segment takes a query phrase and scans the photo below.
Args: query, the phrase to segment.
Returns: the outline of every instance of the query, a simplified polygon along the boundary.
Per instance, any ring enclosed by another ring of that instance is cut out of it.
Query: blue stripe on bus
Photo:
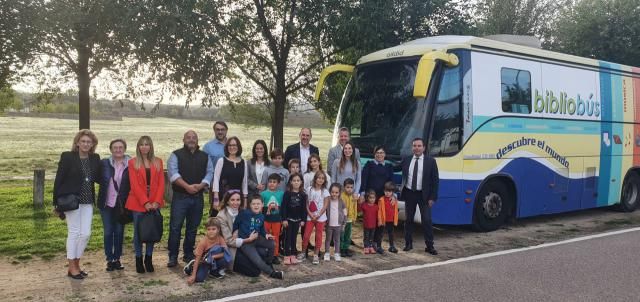
[[[612,113],[613,115],[613,120],[624,120],[623,83],[623,78],[619,75],[613,75],[611,83],[612,94],[611,99],[614,105]],[[609,158],[612,162],[611,167],[611,177],[617,181],[613,182],[609,182],[609,189],[607,203],[608,204],[619,201],[621,184],[622,156],[613,156]],[[619,123],[612,124],[613,134],[619,136],[621,143],[624,137],[623,125]],[[619,155],[623,154],[623,143],[618,144],[614,142],[612,145],[612,154]],[[621,69],[621,66],[617,64],[610,64],[610,66],[617,69]]]
[[[600,166],[598,186],[598,206],[602,206],[608,204],[609,196],[610,181],[612,173],[612,147],[615,143],[613,137],[613,123],[602,123],[601,126],[602,130],[601,131],[600,143],[601,147],[600,154]],[[609,121],[613,120],[613,113],[614,109],[612,106],[613,102],[612,87],[612,75],[605,72],[599,72],[600,88],[601,116],[601,120]],[[600,62],[601,67],[610,68],[610,64],[606,62]]]
[[[520,133],[543,134],[575,134],[584,135],[586,134],[599,135],[601,130],[593,124],[600,121],[587,121],[565,120],[541,119],[524,117],[520,118],[505,117],[494,119],[481,127],[480,132],[503,133]],[[493,117],[488,116],[475,116],[472,120],[475,129]]]

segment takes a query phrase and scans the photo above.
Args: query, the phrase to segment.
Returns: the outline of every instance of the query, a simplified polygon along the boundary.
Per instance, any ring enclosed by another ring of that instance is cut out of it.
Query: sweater
[[[371,229],[376,228],[379,224],[378,217],[378,213],[379,209],[377,204],[362,203],[359,207],[360,211],[363,212],[363,227],[367,229]]]
[[[281,212],[282,220],[298,221],[302,221],[306,218],[307,214],[306,210],[307,196],[305,192],[294,192],[288,191],[284,193],[283,200],[281,208]]]
[[[233,224],[233,228],[232,232],[238,231],[238,235],[237,238],[245,239],[249,237],[252,232],[256,231],[260,235],[264,237],[266,236],[266,231],[264,227],[264,215],[261,213],[254,214],[250,209],[244,209],[240,211]]]

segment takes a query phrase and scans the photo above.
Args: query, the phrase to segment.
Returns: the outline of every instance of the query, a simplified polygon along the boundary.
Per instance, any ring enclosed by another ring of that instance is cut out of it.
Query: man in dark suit
[[[302,128],[299,135],[300,142],[291,145],[287,147],[284,156],[284,167],[288,169],[288,164],[291,159],[296,158],[300,159],[300,166],[301,174],[307,173],[307,167],[308,159],[311,154],[315,154],[320,155],[317,147],[309,143],[312,137],[311,130],[310,128]]]
[[[402,184],[402,198],[405,202],[405,240],[406,244],[403,250],[408,251],[413,248],[412,241],[412,236],[416,206],[420,208],[421,219],[424,235],[426,245],[425,252],[435,255],[437,254],[434,244],[431,215],[431,208],[436,200],[438,191],[439,179],[438,170],[436,162],[433,158],[424,153],[425,149],[424,142],[421,138],[415,138],[412,142],[412,149],[413,155],[403,158],[401,165],[403,181]]]

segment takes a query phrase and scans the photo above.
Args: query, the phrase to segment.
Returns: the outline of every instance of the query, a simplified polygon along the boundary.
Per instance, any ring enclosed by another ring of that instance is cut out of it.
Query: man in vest
[[[199,149],[198,142],[198,137],[195,131],[189,130],[184,135],[183,139],[184,147],[171,153],[167,164],[168,176],[172,184],[173,196],[171,205],[170,228],[168,243],[169,257],[167,267],[173,267],[177,265],[182,226],[186,219],[186,225],[185,236],[183,244],[183,261],[187,263],[194,258],[194,248],[197,230],[202,218],[204,205],[203,194],[210,186],[213,175],[213,165],[208,155]]]

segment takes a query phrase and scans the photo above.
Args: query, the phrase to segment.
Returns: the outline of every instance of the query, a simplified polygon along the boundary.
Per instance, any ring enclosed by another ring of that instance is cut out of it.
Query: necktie
[[[417,190],[417,178],[419,161],[419,157],[416,157],[414,163],[412,178],[412,180],[411,189],[415,191]]]

